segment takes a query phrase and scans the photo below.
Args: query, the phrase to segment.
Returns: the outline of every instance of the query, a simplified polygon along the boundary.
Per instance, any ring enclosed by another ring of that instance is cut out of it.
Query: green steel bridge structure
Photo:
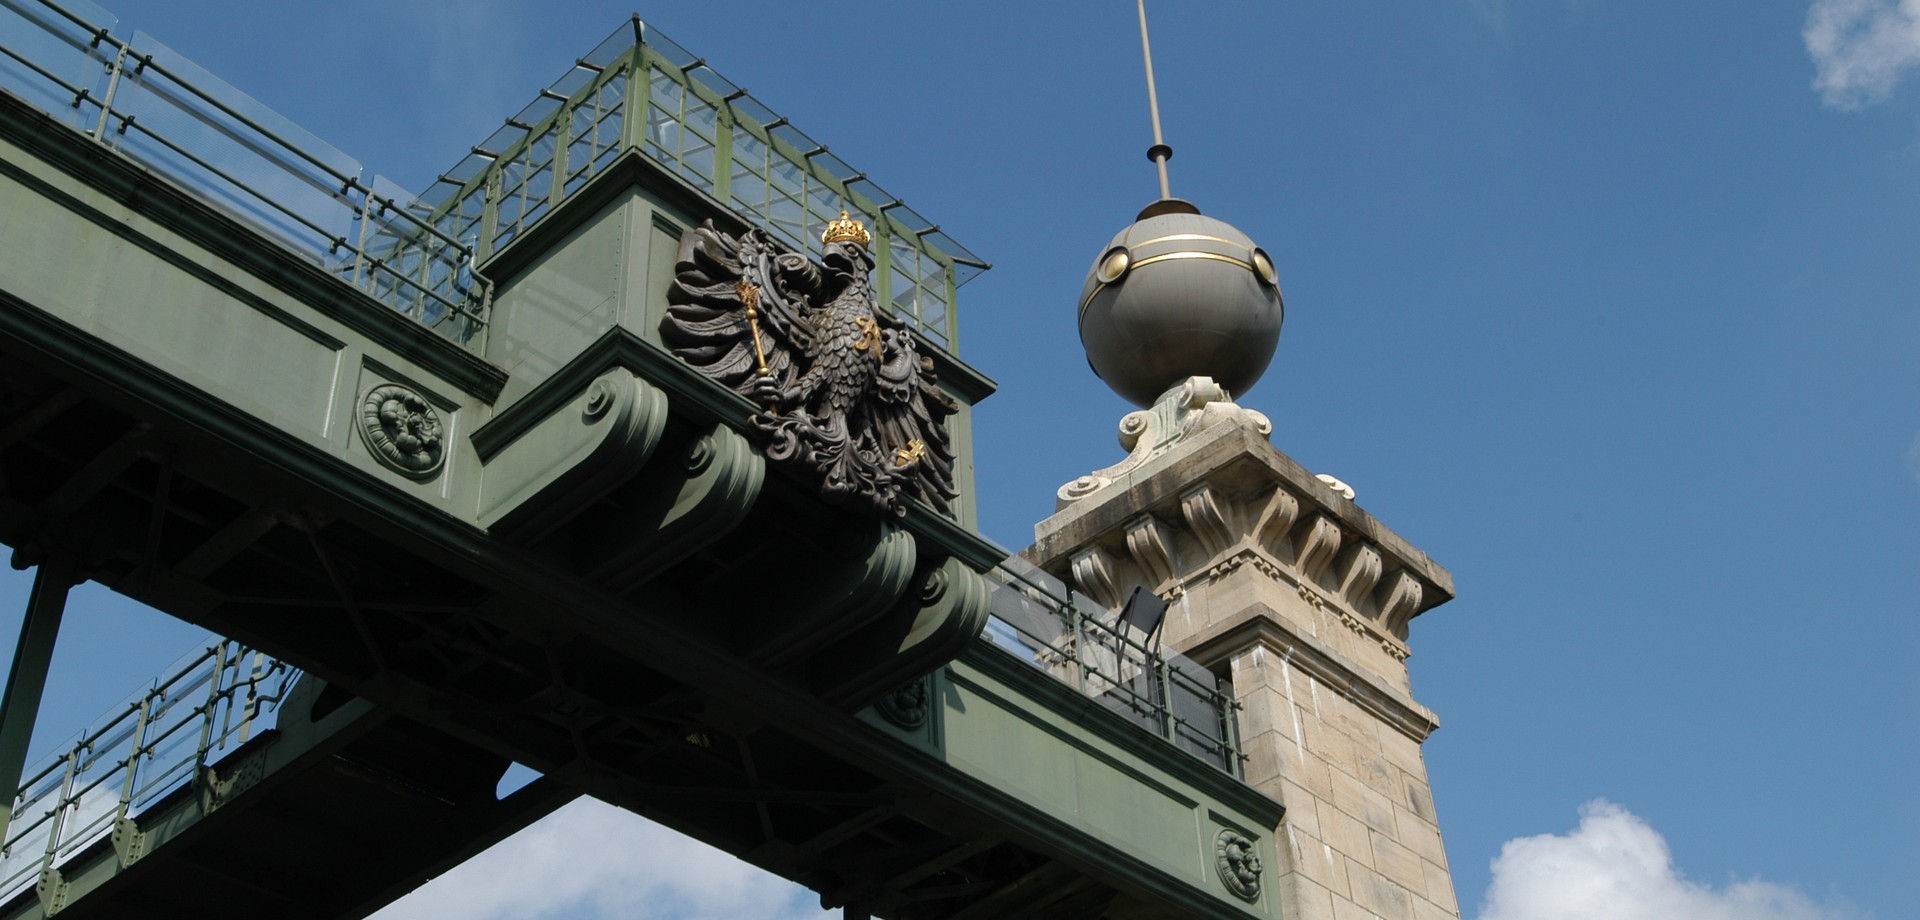
[[[1105,611],[977,535],[969,411],[994,385],[958,357],[956,292],[987,263],[638,17],[617,29],[419,195],[405,191],[85,0],[0,0],[0,538],[36,579],[0,715],[0,781],[17,790],[0,820],[0,918],[359,918],[581,794],[622,806],[810,887],[848,915],[911,918],[1276,917],[1272,896],[1225,885],[1215,841],[1232,830],[1272,866],[1280,806],[1243,783],[1233,703],[1213,673],[1148,646]],[[756,406],[674,358],[658,333],[682,233],[707,221],[732,233],[755,227],[818,259],[821,226],[844,209],[872,228],[878,300],[918,338],[956,412],[953,514],[915,503],[897,521],[849,512],[769,466],[747,423]],[[39,763],[24,762],[68,588],[89,579],[224,637],[184,659]],[[382,443],[380,412],[395,404],[414,414],[414,443]],[[513,762],[540,777],[503,797],[495,789]]]

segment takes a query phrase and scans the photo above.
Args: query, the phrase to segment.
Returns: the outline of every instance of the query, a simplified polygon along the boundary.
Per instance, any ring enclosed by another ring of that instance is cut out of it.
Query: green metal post
[[[42,562],[37,569],[14,658],[0,705],[0,788],[5,790],[0,808],[0,840],[4,840],[12,817],[12,810],[43,693],[67,597],[76,568],[71,556],[55,553]]]

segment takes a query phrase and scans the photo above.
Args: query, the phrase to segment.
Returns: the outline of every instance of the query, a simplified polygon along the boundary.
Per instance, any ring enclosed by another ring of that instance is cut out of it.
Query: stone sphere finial
[[[1212,377],[1234,397],[1243,394],[1261,378],[1277,346],[1284,314],[1277,273],[1269,256],[1241,231],[1222,221],[1201,215],[1195,206],[1177,199],[1161,199],[1143,209],[1138,220],[1116,235],[1096,259],[1082,292],[1078,321],[1081,338],[1093,371],[1121,397],[1144,408],[1171,387],[1192,376]]]

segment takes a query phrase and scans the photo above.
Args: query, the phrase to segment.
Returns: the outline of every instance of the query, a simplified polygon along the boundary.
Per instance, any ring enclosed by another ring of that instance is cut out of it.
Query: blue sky
[[[1910,777],[1920,749],[1920,683],[1910,657],[1920,625],[1920,309],[1920,0],[1467,0],[1360,4],[1223,0],[1150,7],[1174,192],[1249,234],[1275,257],[1289,310],[1273,368],[1241,401],[1271,417],[1278,448],[1355,486],[1360,504],[1455,573],[1460,598],[1413,623],[1413,688],[1443,719],[1426,755],[1464,915],[1485,920],[1686,917],[1786,920],[1911,916],[1920,895],[1920,795]],[[649,3],[637,12],[996,265],[960,295],[962,355],[1002,385],[978,416],[984,531],[1009,547],[1024,546],[1060,483],[1119,458],[1113,427],[1128,408],[1087,371],[1072,322],[1078,291],[1097,249],[1155,193],[1131,2],[917,4],[850,0],[830,5]],[[322,4],[108,0],[116,13],[404,187],[421,188],[635,10],[603,2],[348,0]],[[193,632],[92,592],[71,612],[40,736],[63,738],[192,641]],[[632,915],[600,893],[650,884],[616,859],[572,903],[535,916],[581,920]],[[773,913],[805,904],[710,860],[684,870]],[[630,835],[632,848],[682,852],[642,824],[581,807],[565,819]],[[657,897],[660,918],[739,914],[740,903],[678,901]],[[528,861],[574,840],[557,831],[509,842]],[[1554,894],[1611,891],[1592,915]],[[16,629],[19,596],[9,596],[0,630]],[[433,916],[426,900],[389,916]]]

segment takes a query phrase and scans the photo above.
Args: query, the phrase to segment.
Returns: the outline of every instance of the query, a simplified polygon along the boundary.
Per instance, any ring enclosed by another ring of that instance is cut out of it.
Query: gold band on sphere
[[[1157,255],[1134,262],[1131,267],[1135,269],[1158,262],[1179,259],[1209,259],[1228,263],[1253,271],[1253,266],[1248,262],[1228,256],[1215,253],[1196,251],[1181,251]]]

